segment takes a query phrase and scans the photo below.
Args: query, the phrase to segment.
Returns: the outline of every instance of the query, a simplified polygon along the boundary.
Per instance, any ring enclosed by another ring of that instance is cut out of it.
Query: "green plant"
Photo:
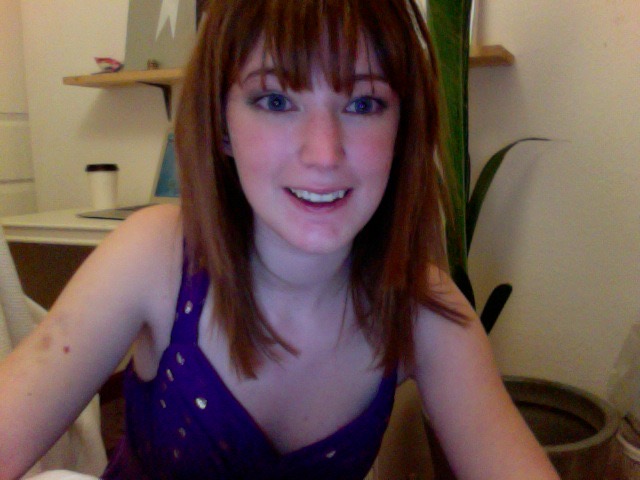
[[[479,215],[485,198],[495,176],[508,152],[516,145],[525,141],[546,139],[530,137],[514,141],[494,154],[483,167],[472,193],[470,187],[470,161],[468,149],[468,80],[469,58],[469,33],[472,0],[427,0],[428,5],[427,22],[438,59],[443,99],[442,105],[444,109],[443,122],[446,134],[442,153],[451,165],[451,178],[447,178],[453,211],[451,220],[447,225],[447,245],[451,274],[456,284],[476,309],[476,303],[472,285],[468,275],[468,254]],[[485,331],[490,332],[508,299],[512,291],[512,285],[505,283],[494,288],[480,315]]]

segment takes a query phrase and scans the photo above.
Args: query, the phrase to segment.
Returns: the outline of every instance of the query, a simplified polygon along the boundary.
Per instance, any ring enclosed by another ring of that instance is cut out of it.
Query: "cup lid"
[[[118,171],[118,167],[117,164],[105,163],[101,164],[90,164],[86,165],[85,171],[88,172],[111,171]]]

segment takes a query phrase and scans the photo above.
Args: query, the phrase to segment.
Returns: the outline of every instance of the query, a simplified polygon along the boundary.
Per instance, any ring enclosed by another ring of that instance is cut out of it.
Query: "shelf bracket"
[[[162,84],[158,83],[146,82],[139,82],[149,86],[160,88],[162,92],[167,116],[168,119],[171,120],[172,112],[172,89],[171,85]]]

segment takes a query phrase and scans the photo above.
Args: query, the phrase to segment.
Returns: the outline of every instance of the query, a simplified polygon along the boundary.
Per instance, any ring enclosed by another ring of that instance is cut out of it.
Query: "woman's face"
[[[311,89],[297,92],[283,88],[272,70],[273,64],[269,56],[263,63],[263,50],[259,44],[250,55],[227,96],[226,115],[229,137],[226,153],[234,158],[243,190],[254,213],[254,228],[256,235],[283,241],[289,246],[306,253],[329,253],[350,247],[355,236],[373,215],[385,191],[393,158],[400,109],[398,97],[388,84],[375,57],[367,58],[363,40],[356,61],[354,89],[351,95],[333,90],[318,67],[313,73]]]

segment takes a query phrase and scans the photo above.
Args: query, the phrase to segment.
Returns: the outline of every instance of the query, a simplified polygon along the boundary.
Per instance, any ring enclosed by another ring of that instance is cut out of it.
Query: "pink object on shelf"
[[[106,57],[94,57],[97,64],[101,71],[98,73],[111,73],[116,72],[122,69],[124,65],[120,62],[112,58]]]

